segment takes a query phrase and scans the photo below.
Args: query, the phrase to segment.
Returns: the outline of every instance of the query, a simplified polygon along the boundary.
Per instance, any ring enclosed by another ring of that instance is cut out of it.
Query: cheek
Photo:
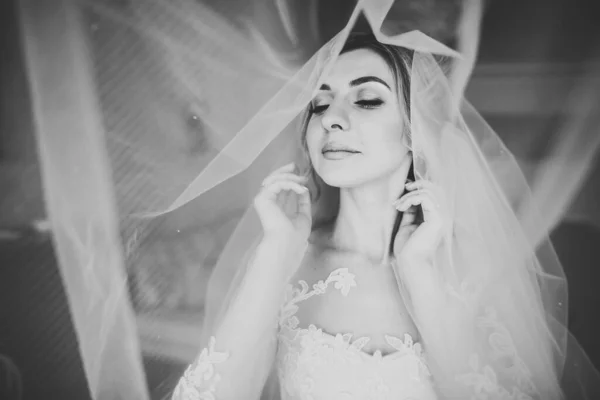
[[[398,121],[388,120],[388,123],[366,124],[361,127],[361,131],[363,143],[367,157],[366,160],[365,169],[372,170],[373,173],[386,173],[399,167],[407,155],[409,150],[406,144],[404,125]]]
[[[312,120],[308,125],[306,133],[306,141],[309,155],[313,164],[317,159],[317,155],[320,154],[321,149],[322,135],[320,125],[317,121]]]
[[[407,149],[404,128],[403,124],[395,121],[388,123],[368,123],[362,124],[360,131],[363,137],[362,139],[364,146],[368,149],[369,153],[374,155],[395,154],[406,151]]]

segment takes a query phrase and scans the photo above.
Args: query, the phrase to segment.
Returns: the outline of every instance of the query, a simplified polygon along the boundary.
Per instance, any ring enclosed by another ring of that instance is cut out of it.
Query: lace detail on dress
[[[302,347],[320,348],[324,352],[339,355],[343,355],[352,359],[360,356],[369,362],[376,363],[381,363],[401,358],[408,355],[416,357],[419,362],[415,365],[416,369],[410,374],[411,378],[419,380],[421,375],[430,376],[430,373],[424,361],[424,354],[420,343],[414,343],[413,338],[409,334],[405,334],[403,339],[394,336],[384,335],[385,340],[395,351],[384,355],[381,350],[377,350],[372,354],[367,353],[363,348],[369,343],[371,338],[367,336],[360,337],[353,340],[353,335],[349,333],[344,334],[340,333],[334,335],[323,331],[312,323],[306,329],[300,328],[287,330],[286,334],[281,336],[281,340],[290,340],[300,341]]]
[[[471,306],[478,303],[475,300],[480,293],[481,288],[474,284],[470,283],[464,280],[457,289],[449,283],[445,286],[446,293],[460,302],[464,306],[468,308],[473,307]]]
[[[351,288],[357,286],[354,274],[348,272],[348,268],[340,268],[335,270],[329,275],[325,281],[321,280],[313,285],[313,290],[309,292],[309,285],[303,280],[299,281],[301,288],[294,288],[293,284],[288,284],[286,293],[284,306],[282,307],[279,320],[281,325],[286,325],[293,329],[298,325],[298,320],[294,315],[298,310],[297,302],[298,303],[316,295],[324,294],[330,283],[334,283],[334,288],[340,290],[343,296],[347,296]]]
[[[517,351],[511,335],[507,328],[498,320],[496,310],[489,308],[477,319],[476,324],[479,329],[492,331],[487,339],[491,349],[488,362],[493,363],[494,367],[488,363],[484,365],[478,354],[473,354],[469,360],[470,372],[458,376],[457,380],[471,389],[473,393],[472,399],[483,400],[491,399],[508,400],[534,400],[537,391],[533,382],[531,373]]]
[[[332,272],[326,280],[321,280],[312,286],[312,291],[304,280],[299,282],[300,288],[295,288],[290,284],[287,291],[286,302],[281,312],[277,366],[283,400],[357,399],[366,400],[410,399],[419,400],[432,400],[436,398],[431,384],[429,371],[425,363],[422,349],[420,343],[415,343],[410,335],[406,334],[403,339],[388,335],[384,336],[385,340],[395,351],[386,355],[379,350],[371,354],[364,351],[364,347],[370,342],[371,338],[366,336],[353,339],[353,335],[348,333],[329,334],[313,324],[305,328],[299,328],[299,321],[295,314],[298,309],[298,303],[319,294],[324,294],[330,283],[346,297],[351,288],[357,286],[354,277],[345,267]]]
[[[189,366],[175,388],[172,400],[215,400],[215,394],[216,388],[221,378],[219,374],[215,373],[214,364],[221,363],[227,360],[230,355],[226,352],[216,352],[214,348],[216,343],[215,337],[210,337],[208,348],[204,348],[195,363]]]
[[[532,379],[532,374],[523,360],[518,353],[510,331],[500,321],[494,308],[488,307],[475,320],[476,327],[487,334],[487,344],[489,348],[485,349],[483,358],[481,354],[472,354],[469,359],[468,372],[458,376],[457,381],[470,388],[473,394],[472,399],[483,400],[491,399],[510,400],[533,400],[538,393]],[[471,312],[475,312],[482,289],[480,285],[471,284],[465,281],[456,289],[448,284],[446,288],[447,293],[458,301]]]

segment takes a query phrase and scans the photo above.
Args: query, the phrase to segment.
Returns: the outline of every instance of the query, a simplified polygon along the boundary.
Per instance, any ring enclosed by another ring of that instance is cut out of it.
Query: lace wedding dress
[[[406,333],[403,338],[385,336],[386,341],[395,351],[384,355],[380,350],[370,354],[362,350],[372,338],[366,337],[354,338],[352,334],[330,334],[311,323],[307,328],[300,328],[300,322],[296,315],[299,303],[312,297],[323,294],[328,290],[339,290],[343,296],[347,296],[351,289],[357,286],[354,275],[345,268],[334,270],[326,279],[315,283],[310,291],[306,281],[299,281],[299,287],[289,284],[286,298],[279,321],[278,348],[276,364],[282,400],[334,400],[338,399],[385,400],[432,400],[436,397],[421,346]],[[173,399],[182,400],[215,399],[215,391],[218,384],[229,385],[236,382],[222,382],[212,367],[216,363],[227,362],[228,353],[216,352],[214,338],[208,348],[204,349],[197,363],[189,367],[176,388]]]

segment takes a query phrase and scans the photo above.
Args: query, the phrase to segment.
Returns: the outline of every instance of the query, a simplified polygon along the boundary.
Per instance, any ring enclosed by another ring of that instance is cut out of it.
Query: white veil
[[[567,289],[563,271],[547,237],[548,222],[540,218],[528,185],[516,161],[493,130],[462,96],[469,75],[455,65],[474,62],[473,46],[463,49],[463,56],[419,31],[385,34],[382,28],[393,1],[370,0],[357,3],[346,26],[305,62],[303,51],[286,51],[290,44],[252,20],[257,17],[250,5],[231,6],[227,19],[219,5],[210,6],[193,0],[68,1],[48,2],[30,0],[22,2],[23,27],[47,210],[91,395],[95,399],[144,399],[156,396],[146,383],[141,353],[189,364],[209,341],[244,279],[248,257],[262,235],[251,201],[267,172],[294,159],[302,162],[299,129],[304,110],[361,17],[380,42],[414,50],[411,75],[411,140],[415,175],[441,184],[450,200],[454,225],[435,261],[455,302],[436,327],[418,326],[431,357],[430,364],[442,398],[503,398],[537,393],[537,398],[596,398],[600,383],[598,374],[567,329]],[[259,396],[273,366],[275,321],[265,321],[264,341],[237,368],[240,390]],[[190,312],[182,324],[179,316],[193,301],[173,288],[200,283],[196,297],[207,299],[202,313]],[[146,265],[175,263],[189,252],[190,263],[209,267],[154,270]],[[315,209],[322,217],[336,211],[316,203]],[[276,378],[265,384],[276,397]],[[164,392],[172,390],[175,380],[169,381]],[[288,19],[282,18],[285,30],[290,32]],[[455,334],[449,347],[447,333]]]

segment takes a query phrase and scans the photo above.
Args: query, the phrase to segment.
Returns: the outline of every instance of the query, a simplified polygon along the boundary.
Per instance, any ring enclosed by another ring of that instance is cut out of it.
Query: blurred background
[[[590,145],[600,133],[600,5],[594,0],[530,0],[512,1],[488,0],[485,6],[478,60],[465,95],[497,131],[532,181],[546,171],[575,195],[558,200],[568,208],[566,215],[544,214],[551,222],[552,240],[570,283],[569,326],[596,366],[600,368],[600,289],[600,163],[594,147],[583,158],[555,158],[556,145],[566,135],[580,135]],[[47,224],[23,45],[24,39],[18,12],[18,0],[5,0],[0,3],[0,339],[1,368],[9,373],[0,373],[0,399],[18,398],[17,373],[22,379],[21,399],[89,399],[76,338]],[[147,377],[153,398],[163,398],[195,350],[207,281],[223,238],[230,232],[241,210],[234,200],[230,201],[228,215],[213,215],[193,206],[184,207],[163,220],[150,249],[142,257],[128,260],[128,274],[142,342]],[[124,76],[119,94],[106,94],[105,100],[114,106],[116,114],[132,107],[144,117],[148,113],[163,123],[157,124],[149,117],[145,134],[152,136],[156,149],[184,159],[204,160],[215,153],[202,122],[203,103],[188,101],[182,85],[160,72],[142,68]],[[328,38],[344,26],[354,4],[343,0],[217,2],[207,1],[218,12],[226,6],[230,13],[239,4],[239,16],[250,16],[266,29],[278,31],[299,49],[288,61],[300,65]],[[419,29],[452,46],[455,42],[461,0],[398,0],[393,11],[404,16],[398,29]],[[103,20],[85,20],[94,42],[120,41],[122,52],[102,53],[115,46],[95,46],[97,58],[107,60],[103,70],[110,70],[115,59],[128,50],[126,32],[115,39]],[[273,3],[285,3],[292,21],[284,24]],[[166,65],[170,61],[152,53],[155,65]],[[563,151],[577,154],[577,141]],[[142,50],[131,57],[149,57]],[[137,94],[143,85],[144,96]],[[558,194],[539,190],[549,196]],[[590,106],[592,112],[580,112]]]

